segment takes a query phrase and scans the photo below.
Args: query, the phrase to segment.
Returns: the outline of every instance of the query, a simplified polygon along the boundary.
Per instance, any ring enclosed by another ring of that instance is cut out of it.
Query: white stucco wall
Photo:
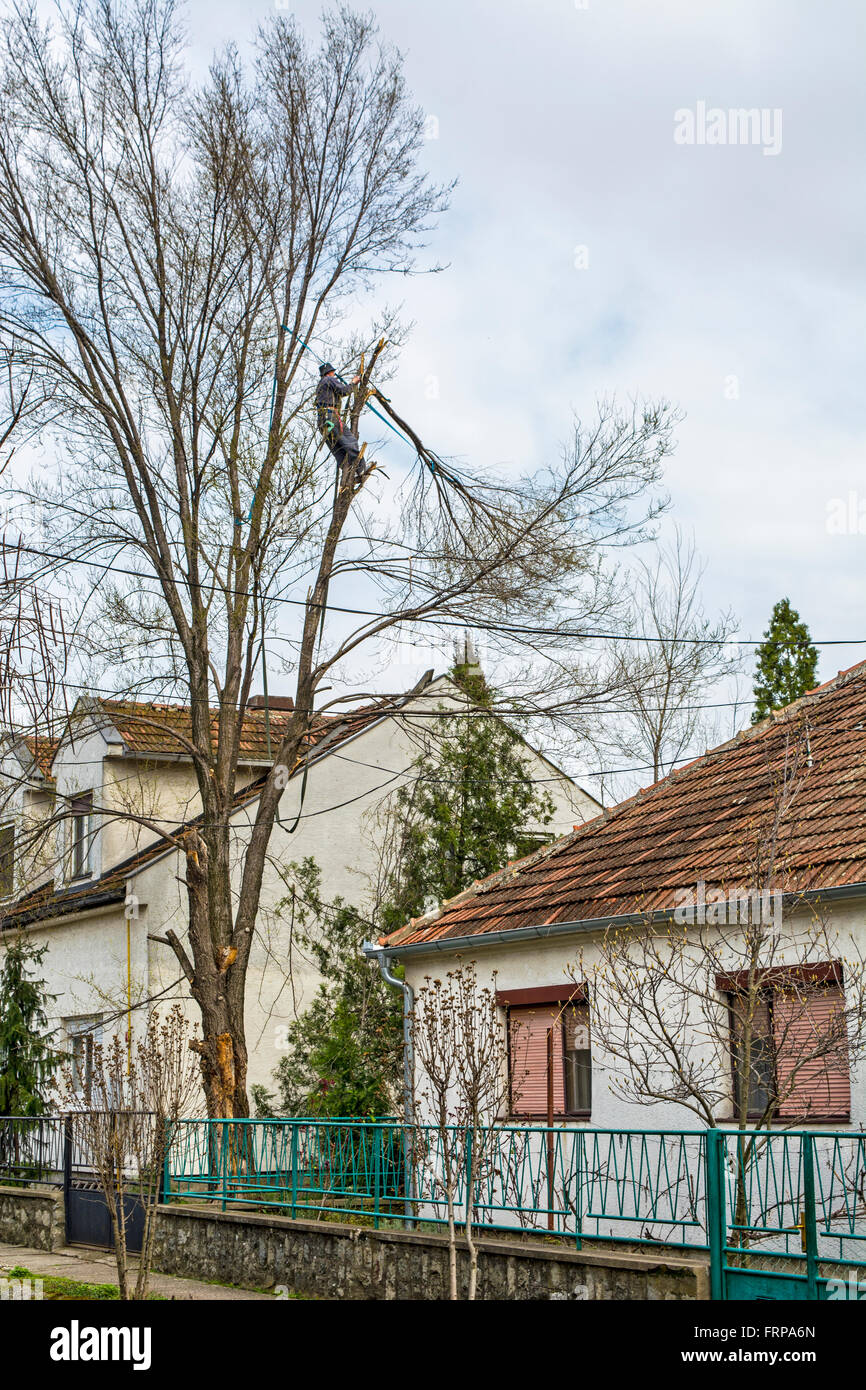
[[[598,934],[578,932],[545,940],[533,939],[519,943],[485,945],[483,936],[455,952],[451,948],[404,956],[406,981],[417,991],[427,976],[440,977],[458,961],[474,960],[479,985],[494,985],[498,991],[566,986],[582,979],[599,960]],[[592,1042],[592,1112],[590,1120],[568,1119],[569,1125],[608,1129],[693,1129],[702,1127],[698,1117],[681,1105],[673,1103],[636,1104],[612,1092],[610,1063],[593,1037]],[[866,900],[852,900],[825,905],[826,926],[836,939],[835,959],[866,954]],[[816,1128],[859,1128],[866,1124],[866,1064],[862,1061],[851,1068],[851,1117],[849,1125],[817,1125]],[[800,924],[808,920],[808,909],[794,916]],[[732,968],[741,968],[742,961],[731,956]],[[505,1009],[501,1013],[504,1037]]]

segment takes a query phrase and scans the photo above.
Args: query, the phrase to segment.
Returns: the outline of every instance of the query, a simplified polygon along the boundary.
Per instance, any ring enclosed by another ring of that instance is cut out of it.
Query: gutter
[[[673,908],[645,913],[631,913],[559,923],[509,929],[436,939],[408,944],[376,947],[369,943],[365,945],[365,954],[374,955],[389,962],[411,956],[468,949],[476,950],[482,947],[603,931],[611,926],[662,925],[675,921]],[[840,901],[866,897],[866,881],[829,888],[782,894],[783,908],[791,908],[807,902]]]
[[[373,942],[364,941],[360,949],[367,960],[376,960],[382,978],[387,984],[403,992],[403,1141],[406,1182],[406,1194],[404,1202],[404,1219],[407,1230],[414,1228],[414,1184],[410,1135],[409,1130],[413,1109],[414,1051],[411,1028],[411,1018],[414,1005],[414,990],[406,980],[401,980],[390,971],[388,952]]]

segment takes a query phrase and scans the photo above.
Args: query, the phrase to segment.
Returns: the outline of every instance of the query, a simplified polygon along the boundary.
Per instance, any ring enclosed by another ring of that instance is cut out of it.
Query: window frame
[[[736,1030],[733,1002],[737,991],[726,990],[729,1025],[729,1061],[731,1072],[733,1111],[732,1119],[736,1119],[739,1109],[739,1091],[741,1083],[738,1072]],[[777,1061],[773,1044],[773,1034],[774,1016],[773,1012],[774,994],[772,987],[766,987],[759,990],[759,997],[765,1000],[767,1006],[768,1028],[771,1051],[771,1060],[772,1074],[769,1081],[768,1094],[776,1103],[777,1099]],[[764,1112],[757,1109],[750,1109],[747,1104],[746,1120],[759,1120]]]
[[[73,1092],[87,1104],[90,1104],[93,1075],[93,1048],[102,1038],[102,1013],[68,1018],[63,1020],[63,1026],[66,1034],[70,1076]],[[79,1064],[76,1054],[76,1046],[79,1042],[83,1043],[84,1076],[82,1085],[77,1075]]]
[[[768,1123],[789,1126],[791,1116],[779,1114],[778,1087],[778,1069],[779,1057],[775,1042],[774,1011],[776,988],[791,978],[792,971],[809,980],[813,985],[837,990],[844,1004],[844,977],[840,962],[827,962],[808,966],[777,967],[761,972],[762,980],[758,996],[766,998],[772,1061],[772,1073],[771,1084],[776,1107]],[[738,1071],[736,1059],[735,1026],[732,1000],[741,989],[748,972],[717,976],[717,987],[724,992],[729,1022],[729,1041],[728,1052],[731,1071],[732,1101],[732,1114],[729,1122],[736,1122],[738,1107]],[[851,1122],[851,1101],[845,1112],[826,1111],[810,1113],[798,1119],[797,1123],[801,1125]],[[747,1109],[746,1120],[760,1120],[762,1111]],[[848,1079],[850,1088],[851,1072],[849,1062]]]
[[[74,794],[70,799],[69,882],[90,878],[93,874],[92,853],[93,790]],[[86,811],[76,810],[77,806],[86,805]],[[79,835],[78,828],[83,822],[83,831]]]
[[[561,986],[497,991],[496,1001],[505,1011],[506,1047],[508,1074],[508,1120],[547,1121],[547,1113],[514,1109],[512,1093],[513,1068],[511,1046],[512,1041],[511,1020],[512,1012],[558,1004],[563,1009],[570,1004],[584,1004],[587,1008],[587,1018],[589,1023],[589,1000],[586,986],[582,984],[569,989]],[[564,1108],[553,1112],[553,1120],[592,1120],[592,1064],[591,1029],[589,1053],[590,1063],[590,1110],[568,1110],[568,1096],[566,1054],[566,1031],[561,1019],[559,1025],[562,1073],[562,1089]]]
[[[16,885],[16,862],[15,858],[16,826],[15,822],[7,820],[0,823],[0,901],[14,898]],[[8,853],[9,862],[9,888],[4,890],[2,875],[4,864],[4,856]],[[8,852],[2,848],[2,836],[8,832],[10,838]]]

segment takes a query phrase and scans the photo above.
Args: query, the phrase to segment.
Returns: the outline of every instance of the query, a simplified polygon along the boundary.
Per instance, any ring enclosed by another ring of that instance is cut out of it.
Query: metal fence
[[[44,1116],[40,1117],[5,1117],[0,1120],[0,1184],[24,1186],[33,1184],[59,1186],[63,1185],[64,1163],[64,1116]]]
[[[836,1291],[849,1277],[856,1282],[866,1263],[866,1133],[800,1131],[632,1130],[507,1125],[473,1132],[379,1121],[290,1120],[182,1121],[176,1125],[163,1179],[168,1201],[205,1201],[321,1219],[351,1219],[374,1225],[444,1226],[451,1210],[457,1225],[469,1222],[480,1230],[566,1237],[579,1248],[588,1242],[617,1242],[638,1247],[671,1247],[709,1258],[713,1298],[821,1298],[856,1295]]]
[[[219,1201],[222,1207],[241,1204],[285,1211],[294,1216],[351,1216],[379,1224],[411,1221],[441,1225],[448,1221],[449,1196],[456,1219],[490,1229],[545,1232],[572,1237],[704,1246],[704,1132],[599,1130],[506,1126],[476,1132],[391,1122],[301,1120],[180,1121],[176,1128],[164,1185],[170,1199],[197,1198]]]
[[[589,1129],[573,1127],[500,1126],[478,1131],[403,1124],[396,1120],[303,1120],[181,1120],[170,1125],[162,1182],[165,1202],[202,1202],[324,1220],[348,1218],[375,1226],[444,1226],[450,1217],[483,1230],[568,1238],[578,1249],[586,1242],[622,1242],[639,1247],[673,1247],[709,1258],[713,1298],[860,1297],[865,1290],[858,1281],[866,1266],[866,1132]],[[49,1116],[32,1119],[0,1119],[0,1184],[63,1184],[70,1195],[89,1164],[71,1117]]]

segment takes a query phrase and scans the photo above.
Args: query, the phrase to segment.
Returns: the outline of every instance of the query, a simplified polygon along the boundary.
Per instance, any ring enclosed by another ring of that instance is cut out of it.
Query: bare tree
[[[704,612],[699,591],[704,570],[693,543],[687,543],[678,527],[673,544],[659,549],[651,560],[639,559],[631,574],[631,602],[622,615],[623,637],[607,645],[603,663],[614,712],[608,712],[602,703],[590,724],[589,740],[603,762],[623,760],[650,767],[654,782],[667,773],[681,757],[708,739],[715,722],[703,708],[711,691],[722,689],[742,665],[738,649],[727,645],[738,624],[729,611],[712,620]]]
[[[73,1142],[97,1173],[111,1219],[121,1300],[146,1298],[154,1248],[157,1206],[160,1200],[165,1158],[176,1136],[177,1120],[196,1116],[201,1091],[198,1070],[189,1047],[189,1027],[178,1004],[161,1017],[153,1011],[142,1036],[131,1051],[116,1032],[107,1045],[93,1042],[92,1067],[84,1094],[67,1068],[61,1087],[62,1103],[69,1113]],[[142,1247],[134,1286],[129,1267],[127,1233],[137,1205],[143,1213]]]
[[[64,707],[62,682],[68,659],[68,646],[60,605],[39,586],[47,567],[26,551],[22,535],[9,534],[4,523],[0,543],[0,724],[6,730],[17,729],[26,733],[50,735],[54,715]],[[0,375],[3,403],[0,419],[0,478],[8,469],[16,449],[31,440],[41,421],[50,416],[51,388],[44,392],[34,381],[34,369],[18,339],[14,336],[8,344],[0,346]]]
[[[436,1138],[435,1181],[443,1192],[448,1222],[450,1299],[458,1299],[456,1224],[462,1220],[469,1264],[467,1298],[474,1300],[477,1292],[478,1254],[474,1233],[479,1186],[488,1176],[496,1145],[495,1123],[506,1112],[509,1088],[506,1041],[495,994],[495,973],[490,986],[478,986],[474,963],[458,964],[443,980],[427,978],[417,993],[410,1023],[413,1049],[418,1072],[415,1101],[417,1126],[431,1124]],[[462,1210],[458,1213],[457,1204],[460,1186],[464,1187]],[[419,1136],[415,1148],[423,1149]]]
[[[185,856],[189,943],[166,933],[202,1014],[201,1068],[211,1116],[248,1114],[243,996],[270,835],[288,777],[304,762],[313,723],[342,698],[313,707],[325,677],[399,623],[472,619],[520,644],[544,621],[548,648],[564,644],[575,614],[592,617],[607,596],[598,560],[607,541],[642,534],[673,423],[668,408],[602,409],[597,425],[578,431],[562,466],[508,483],[463,475],[428,450],[379,390],[388,354],[378,330],[351,342],[338,328],[348,297],[380,273],[407,270],[447,195],[417,170],[424,120],[406,95],[399,56],[378,43],[372,20],[342,8],[324,15],[320,49],[312,51],[294,22],[280,17],[260,30],[251,70],[233,50],[216,57],[206,82],[193,91],[183,66],[182,30],[174,0],[77,0],[48,31],[31,8],[20,4],[4,28],[0,141],[0,265],[17,290],[0,304],[0,331],[24,341],[37,382],[54,393],[64,473],[46,501],[52,547],[75,575],[105,572],[77,608],[83,647],[112,679],[184,699],[190,726],[171,735],[194,768],[203,816],[195,829],[160,828]],[[330,337],[333,357],[358,369],[347,416],[356,431],[372,394],[418,455],[390,503],[373,508],[318,450],[310,409],[307,344]],[[278,629],[294,683],[294,712],[281,731],[245,842],[239,882],[232,884],[232,827],[245,711],[267,637]],[[339,583],[350,612],[331,616],[332,588]],[[93,806],[105,821],[113,807]]]

